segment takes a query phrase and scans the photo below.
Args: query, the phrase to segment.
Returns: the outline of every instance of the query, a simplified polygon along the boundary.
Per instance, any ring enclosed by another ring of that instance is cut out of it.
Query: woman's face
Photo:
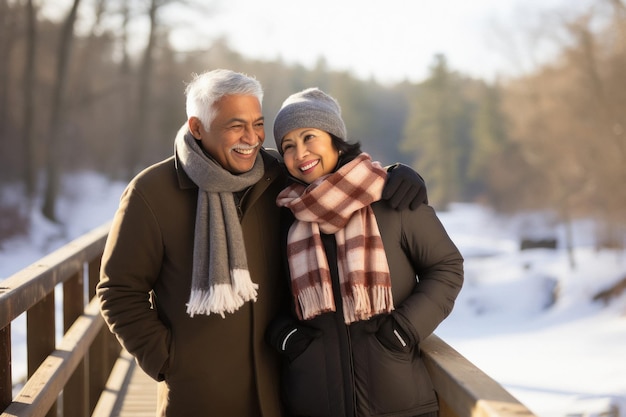
[[[332,173],[337,166],[339,155],[338,150],[333,146],[331,137],[327,132],[313,128],[300,128],[288,132],[283,139],[281,146],[284,157],[284,163],[290,174],[296,178],[308,184],[320,177]]]

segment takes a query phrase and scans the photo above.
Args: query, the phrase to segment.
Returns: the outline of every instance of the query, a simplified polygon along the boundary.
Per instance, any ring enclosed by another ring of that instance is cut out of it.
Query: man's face
[[[210,126],[210,130],[206,131],[200,122],[198,129],[202,146],[206,152],[212,156],[223,168],[234,174],[244,173],[252,169],[257,155],[265,139],[264,120],[261,110],[261,106],[256,96],[230,95],[223,97],[215,103],[216,116]]]

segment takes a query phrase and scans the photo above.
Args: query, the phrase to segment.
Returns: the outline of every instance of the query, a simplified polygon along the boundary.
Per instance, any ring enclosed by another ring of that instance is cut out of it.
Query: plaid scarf
[[[191,293],[186,312],[192,317],[196,314],[206,314],[216,313],[225,318],[225,312],[232,313],[248,301],[256,301],[258,284],[252,282],[248,267],[242,230],[234,200],[233,192],[241,191],[257,182],[263,177],[264,167],[262,158],[259,153],[252,169],[248,172],[237,175],[232,174],[203,152],[196,140],[184,125],[179,131],[175,140],[175,151],[185,172],[199,188],[196,212]]]
[[[302,320],[310,319],[324,312],[336,311],[329,268],[320,233],[335,234],[337,245],[338,271],[345,324],[361,320],[366,320],[375,315],[393,310],[390,275],[386,256],[375,216],[370,204],[380,199],[386,176],[386,172],[378,162],[373,162],[368,154],[362,153],[333,173],[318,179],[308,186],[295,183],[283,190],[277,197],[277,205],[290,208],[296,219],[288,233],[287,250],[297,316]]]

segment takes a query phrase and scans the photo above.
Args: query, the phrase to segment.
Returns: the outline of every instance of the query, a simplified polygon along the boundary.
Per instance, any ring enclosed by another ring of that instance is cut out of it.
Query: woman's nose
[[[308,150],[306,146],[303,144],[297,144],[296,147],[296,157],[297,159],[301,159],[308,154]]]

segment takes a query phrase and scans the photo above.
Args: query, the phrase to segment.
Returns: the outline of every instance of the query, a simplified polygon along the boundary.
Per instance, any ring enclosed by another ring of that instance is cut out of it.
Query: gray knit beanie
[[[274,121],[274,137],[278,150],[282,153],[281,143],[284,137],[287,133],[295,129],[302,128],[315,128],[331,134],[343,140],[347,140],[347,130],[341,115],[341,109],[339,103],[332,97],[317,88],[309,88],[289,96],[283,103]]]

